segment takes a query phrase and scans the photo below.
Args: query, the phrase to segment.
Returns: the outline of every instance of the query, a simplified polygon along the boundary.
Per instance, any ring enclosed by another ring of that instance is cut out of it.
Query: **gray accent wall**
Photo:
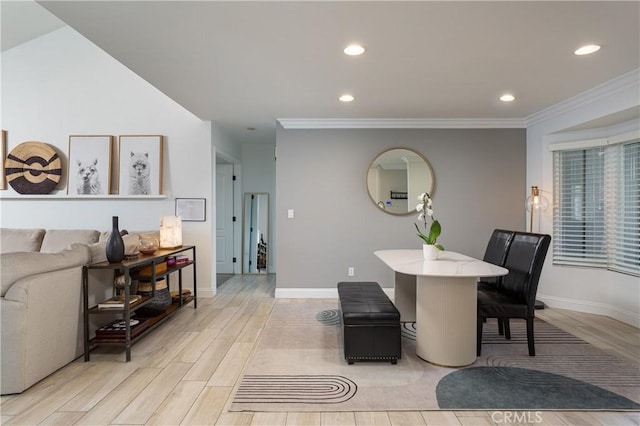
[[[377,281],[384,287],[393,287],[393,273],[373,254],[375,250],[408,248],[421,249],[422,243],[416,235],[414,224],[418,215],[395,216],[385,213],[376,207],[368,196],[365,179],[369,165],[378,154],[390,148],[403,147],[415,150],[427,158],[434,170],[435,186],[433,197],[435,214],[442,224],[443,231],[439,242],[450,250],[481,258],[493,228],[525,229],[526,170],[526,133],[524,129],[389,129],[289,130],[278,127],[277,134],[276,186],[278,194],[275,210],[276,219],[277,289],[335,288],[338,281]],[[355,277],[347,277],[348,267],[355,267]],[[294,209],[294,219],[287,218],[288,209]]]

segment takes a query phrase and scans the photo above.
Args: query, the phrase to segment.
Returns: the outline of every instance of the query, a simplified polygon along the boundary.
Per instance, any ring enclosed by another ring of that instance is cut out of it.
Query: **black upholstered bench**
[[[395,365],[401,357],[401,340],[400,313],[377,282],[341,282],[337,285],[340,302],[345,359],[352,365],[355,361],[389,361]]]

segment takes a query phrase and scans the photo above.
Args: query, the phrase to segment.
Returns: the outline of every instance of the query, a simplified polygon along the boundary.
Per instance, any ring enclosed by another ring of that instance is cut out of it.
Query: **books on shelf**
[[[120,296],[117,296],[106,300],[98,304],[98,309],[120,308],[124,308],[125,304],[124,295]],[[129,303],[130,305],[136,302],[143,297],[139,295],[129,295]]]
[[[178,302],[180,299],[180,295],[178,291],[179,290],[175,290],[170,292],[170,295],[172,299],[172,302]],[[189,289],[183,289],[181,294],[183,302],[187,300],[191,295],[191,290]]]
[[[185,265],[189,263],[189,257],[185,255],[178,255],[175,257],[176,265]]]
[[[111,322],[97,329],[95,333],[97,338],[107,339],[112,338],[125,338],[126,325],[125,320],[119,319]],[[135,337],[137,335],[149,326],[149,321],[142,319],[132,319],[130,321],[130,327],[131,337]]]

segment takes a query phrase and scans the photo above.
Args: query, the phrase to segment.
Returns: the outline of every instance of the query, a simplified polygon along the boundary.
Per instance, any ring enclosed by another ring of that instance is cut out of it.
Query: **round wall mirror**
[[[383,152],[373,160],[367,172],[367,187],[370,198],[379,209],[391,214],[403,215],[415,212],[415,208],[418,203],[418,196],[426,191],[433,196],[434,182],[433,170],[427,160],[417,152],[404,148],[395,148]]]

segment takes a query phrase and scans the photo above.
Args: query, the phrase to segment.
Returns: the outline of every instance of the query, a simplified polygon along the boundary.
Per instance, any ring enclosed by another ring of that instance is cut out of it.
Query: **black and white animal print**
[[[103,194],[102,188],[97,167],[98,160],[96,158],[89,162],[77,161],[77,194],[82,195],[96,195]]]
[[[129,178],[129,195],[151,195],[150,168],[149,156],[147,152],[131,152],[130,155]]]

